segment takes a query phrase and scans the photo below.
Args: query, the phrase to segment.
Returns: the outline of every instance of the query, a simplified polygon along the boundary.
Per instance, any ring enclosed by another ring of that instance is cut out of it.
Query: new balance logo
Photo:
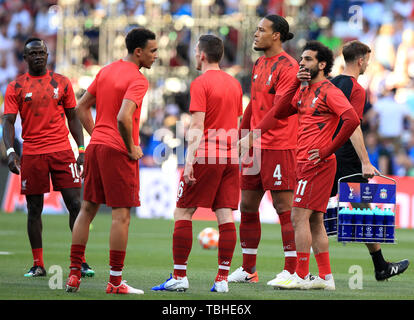
[[[302,199],[300,197],[296,197],[298,198],[295,198],[295,202],[300,202]]]
[[[393,266],[391,269],[391,275],[394,274],[398,274],[398,270],[399,270],[398,266]]]
[[[53,99],[58,99],[59,93],[59,88],[54,88],[54,92]]]

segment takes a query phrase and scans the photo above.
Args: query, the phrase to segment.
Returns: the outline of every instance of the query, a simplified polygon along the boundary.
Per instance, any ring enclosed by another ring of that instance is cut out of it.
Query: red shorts
[[[254,153],[255,159],[254,163],[248,164],[242,163],[241,190],[293,190],[295,185],[296,153],[296,149],[284,150],[273,150],[263,149],[261,150],[254,148],[250,154],[250,158]],[[257,160],[257,164],[260,163],[260,168],[255,163],[258,156],[260,151],[260,162]]]
[[[182,175],[179,183],[176,206],[179,208],[190,208],[199,207],[210,208],[214,211],[221,208],[230,208],[234,210],[238,210],[240,192],[239,187],[239,165],[230,163],[232,159],[228,159],[229,164],[203,164],[195,163],[193,167],[194,169],[194,175],[196,182],[191,186],[185,183]]]
[[[85,157],[85,163],[84,168],[85,174],[83,199],[95,203],[103,203],[110,207],[115,207],[126,208],[140,206],[139,195],[139,162],[130,160],[128,155],[108,146],[100,144],[91,144],[86,148]]]
[[[293,207],[297,207],[309,209],[319,212],[326,212],[327,205],[329,200],[336,172],[336,159],[332,159],[328,160],[325,160],[315,165],[311,162],[297,163],[295,195],[294,196]]]
[[[42,194],[50,192],[50,178],[52,181],[54,191],[58,191],[69,188],[81,188],[81,180],[76,165],[76,160],[72,150],[65,150],[62,151],[44,154],[32,155],[27,155],[23,154],[21,160],[21,194],[29,195],[38,194]]]

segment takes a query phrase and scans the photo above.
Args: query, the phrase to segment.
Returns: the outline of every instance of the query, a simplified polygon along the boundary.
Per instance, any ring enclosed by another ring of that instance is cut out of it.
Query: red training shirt
[[[191,102],[190,103],[190,112],[205,112],[204,129],[204,135],[197,151],[196,156],[200,157],[233,158],[238,157],[237,147],[235,148],[238,138],[238,117],[242,115],[242,91],[240,83],[234,78],[223,71],[219,70],[210,70],[197,77],[192,83],[190,89]]]
[[[121,107],[123,99],[133,100],[137,106],[133,116],[133,138],[135,146],[139,144],[139,123],[142,101],[148,89],[149,84],[146,78],[140,71],[136,64],[121,59],[106,66],[101,69],[92,83],[88,88],[87,91],[96,97],[96,113],[95,126],[91,138],[90,144],[104,144],[123,152],[127,153],[127,149],[118,129],[117,116]]]
[[[23,153],[27,155],[42,154],[70,150],[71,146],[68,137],[69,131],[66,125],[64,108],[74,108],[77,104],[71,83],[68,78],[52,71],[47,70],[46,74],[42,76],[32,76],[28,73],[21,75],[8,85],[5,96],[4,107],[4,114],[16,114],[20,112],[22,123]]]
[[[279,54],[269,58],[263,56],[258,59],[253,67],[252,74],[251,98],[252,112],[250,123],[250,128],[256,128],[265,115],[272,109],[276,95],[283,96],[295,80],[299,67],[298,62],[284,51]],[[298,124],[297,115],[293,115],[283,119],[276,119],[272,129],[261,136],[261,146],[255,141],[254,147],[265,149],[280,150],[295,149],[297,145],[297,132]]]
[[[340,89],[339,89],[328,80],[326,79],[298,90],[291,103],[293,108],[297,109],[299,121],[297,160],[299,162],[307,162],[309,157],[308,151],[315,149],[321,149],[332,142],[332,136],[338,124],[341,115],[349,109],[353,108]],[[335,158],[334,153],[325,159]]]

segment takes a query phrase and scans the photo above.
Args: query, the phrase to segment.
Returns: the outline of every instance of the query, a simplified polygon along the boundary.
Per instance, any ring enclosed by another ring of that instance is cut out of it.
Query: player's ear
[[[275,42],[277,40],[280,39],[280,32],[273,32],[272,37]]]
[[[320,62],[319,63],[319,70],[323,70],[326,66],[326,62],[324,61]]]
[[[207,58],[206,54],[202,51],[200,51],[200,60],[202,61],[206,61],[207,59]]]
[[[139,47],[138,47],[134,49],[134,55],[139,58],[141,56],[143,49]]]

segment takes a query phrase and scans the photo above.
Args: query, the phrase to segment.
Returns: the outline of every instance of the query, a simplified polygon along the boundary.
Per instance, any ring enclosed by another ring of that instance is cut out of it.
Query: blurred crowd
[[[300,50],[306,40],[317,39],[334,51],[336,60],[332,76],[339,74],[343,66],[341,48],[346,41],[357,39],[369,45],[372,51],[370,64],[365,74],[358,79],[367,92],[367,103],[362,124],[366,145],[372,162],[384,175],[414,176],[414,0],[355,1],[349,0],[312,0],[308,1],[262,0],[257,2],[256,12],[259,17],[269,14],[292,15],[294,21],[290,21],[295,38],[287,43],[285,49],[298,59]],[[7,84],[20,74],[27,71],[22,55],[24,41],[30,36],[36,36],[46,40],[49,50],[49,69],[56,68],[57,11],[58,0],[0,0],[0,105],[4,96]],[[156,157],[162,158],[163,165],[183,164],[185,143],[181,137],[189,123],[190,116],[188,112],[189,86],[167,93],[159,91],[166,81],[153,83],[151,89],[162,101],[155,99],[156,105],[151,106],[141,125],[141,142],[145,155],[142,166],[161,166]],[[240,80],[247,102],[250,95],[250,74],[251,66],[238,58],[239,31],[232,28],[224,28],[219,30],[225,44],[224,68],[232,68],[231,72]],[[190,30],[184,28],[181,32],[167,35],[176,41],[174,52],[168,59],[168,67],[190,66],[192,58]],[[192,3],[186,0],[163,1],[160,14],[169,14],[175,19],[181,16],[192,16]],[[146,0],[120,0],[116,6],[116,14],[131,16],[146,15]],[[240,12],[240,0],[210,0],[209,13],[213,15],[236,14]],[[106,15],[102,0],[82,0],[76,8],[76,15]],[[84,67],[97,64],[99,51],[92,45],[84,60]],[[97,38],[97,31],[90,30],[87,36]],[[161,58],[159,62],[165,64]]]

